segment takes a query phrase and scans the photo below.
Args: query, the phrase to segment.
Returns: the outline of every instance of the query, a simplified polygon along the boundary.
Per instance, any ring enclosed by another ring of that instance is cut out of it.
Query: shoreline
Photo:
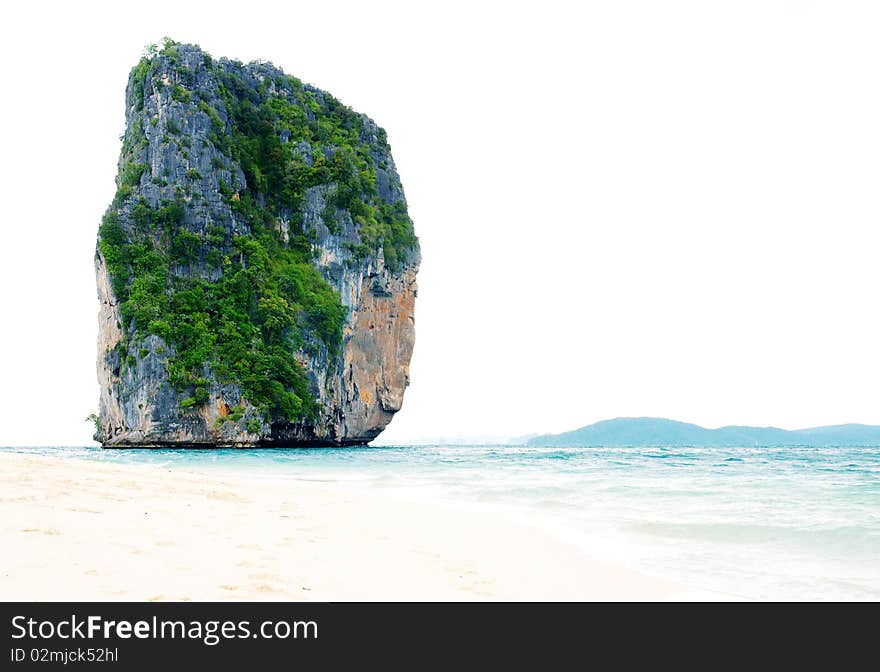
[[[0,545],[3,561],[0,570],[0,601],[181,601],[272,600],[295,601],[582,601],[727,599],[724,595],[695,590],[590,557],[581,549],[536,526],[500,512],[473,511],[432,501],[409,501],[381,492],[311,481],[280,481],[185,471],[149,465],[107,464],[76,458],[0,453]]]

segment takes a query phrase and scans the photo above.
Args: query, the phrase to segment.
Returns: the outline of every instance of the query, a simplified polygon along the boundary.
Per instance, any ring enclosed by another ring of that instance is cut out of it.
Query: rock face
[[[196,46],[170,43],[150,49],[131,74],[126,93],[126,131],[119,163],[118,191],[100,226],[95,260],[100,307],[97,368],[101,392],[96,439],[106,447],[200,446],[213,447],[346,445],[372,441],[401,407],[414,343],[414,309],[419,250],[384,131],[366,116],[354,113],[326,93],[302,83],[269,64],[214,60]]]

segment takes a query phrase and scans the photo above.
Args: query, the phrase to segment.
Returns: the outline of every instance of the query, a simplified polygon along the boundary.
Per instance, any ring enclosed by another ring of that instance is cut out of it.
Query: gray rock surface
[[[107,447],[216,446],[297,446],[357,444],[375,439],[401,407],[414,343],[414,309],[419,253],[417,242],[405,251],[398,250],[394,269],[385,264],[381,244],[375,253],[355,254],[354,247],[364,242],[360,229],[349,211],[327,205],[335,185],[327,183],[306,187],[299,212],[284,213],[275,224],[280,241],[289,244],[295,219],[312,238],[315,265],[348,309],[339,355],[334,356],[323,342],[309,338],[292,353],[306,374],[319,411],[313,421],[295,421],[265,413],[250,403],[240,385],[223,383],[206,367],[207,401],[191,409],[180,407],[188,393],[169,382],[168,361],[175,353],[173,344],[137,325],[124,325],[105,256],[98,249],[95,260],[100,307],[97,367],[100,386],[99,428],[95,438]],[[142,83],[132,74],[126,93],[126,133],[119,162],[120,175],[132,162],[146,166],[130,194],[114,203],[122,229],[133,236],[138,226],[135,208],[141,198],[153,209],[181,197],[185,207],[180,226],[204,239],[213,227],[222,227],[231,237],[251,233],[248,223],[234,211],[226,194],[244,192],[248,187],[242,166],[213,142],[219,126],[227,129],[229,121],[216,74],[228,69],[255,89],[278,87],[283,73],[268,63],[242,64],[224,59],[213,61],[195,45],[173,45],[174,58],[161,53],[153,56],[150,74]],[[383,203],[406,203],[395,165],[375,123],[364,116],[362,137],[368,138],[376,169],[376,190]],[[172,264],[168,274],[180,278],[197,277],[214,283],[223,272],[202,253],[192,264]],[[313,146],[302,140],[295,148],[307,163],[312,161]],[[178,83],[190,93],[188,101],[173,96]],[[120,342],[127,344],[127,359],[120,356]],[[308,86],[304,87],[319,99],[324,93]],[[291,134],[282,131],[280,141],[289,143]],[[324,221],[329,209],[332,221]]]

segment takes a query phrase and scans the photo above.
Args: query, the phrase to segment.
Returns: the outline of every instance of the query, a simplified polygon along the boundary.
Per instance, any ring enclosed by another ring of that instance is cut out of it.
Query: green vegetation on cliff
[[[122,360],[130,365],[150,351],[134,345],[150,333],[163,338],[174,350],[167,363],[170,383],[186,393],[180,407],[194,409],[207,401],[210,382],[239,384],[249,402],[273,419],[312,420],[317,410],[305,373],[293,355],[296,350],[333,357],[339,354],[346,311],[337,293],[314,266],[314,231],[303,226],[303,210],[307,189],[325,184],[322,218],[330,233],[338,233],[340,218],[347,212],[357,229],[357,237],[345,243],[356,259],[382,248],[388,268],[398,268],[416,241],[404,202],[379,198],[376,169],[388,151],[382,130],[371,138],[365,130],[365,119],[334,99],[274,70],[274,78],[255,77],[239,63],[218,63],[205,54],[197,68],[183,63],[175,43],[168,41],[162,49],[152,48],[131,72],[130,84],[135,110],[126,132],[117,193],[99,228],[99,249],[105,258],[123,325]],[[150,94],[167,89],[173,113],[163,120],[162,147],[173,148],[188,164],[196,137],[186,129],[194,114],[205,114],[211,126],[204,141],[212,174],[191,166],[175,175],[150,173],[150,145],[145,134],[157,129],[157,118],[146,109]],[[194,204],[207,198],[206,187],[225,205],[229,220],[205,224],[192,216]],[[174,196],[151,202],[142,193],[144,183],[171,190]],[[218,176],[233,167],[239,167],[246,183],[232,186]]]

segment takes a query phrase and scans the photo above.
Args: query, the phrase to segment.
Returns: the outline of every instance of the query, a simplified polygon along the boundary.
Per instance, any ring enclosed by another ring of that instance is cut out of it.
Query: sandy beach
[[[293,481],[282,482],[185,472],[144,465],[110,465],[86,460],[0,453],[0,598],[4,600],[303,600],[334,601],[385,600],[650,600],[715,598],[624,568],[596,561],[574,546],[509,516],[419,501],[403,501],[382,492],[347,489],[341,484]]]

